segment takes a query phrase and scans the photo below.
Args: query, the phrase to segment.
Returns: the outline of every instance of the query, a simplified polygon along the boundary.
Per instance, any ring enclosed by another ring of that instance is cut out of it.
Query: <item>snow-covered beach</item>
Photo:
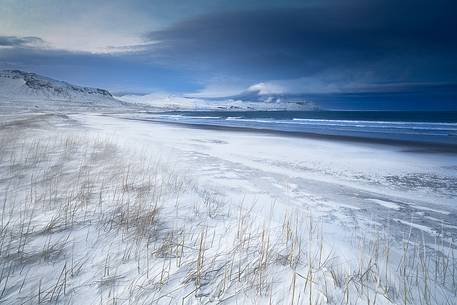
[[[456,237],[457,159],[455,153],[420,149],[413,147],[301,137],[289,137],[281,134],[198,128],[138,120],[129,112],[110,114],[77,113],[10,114],[2,117],[2,168],[1,193],[3,205],[2,220],[2,300],[7,304],[67,303],[90,304],[198,304],[202,303],[247,304],[406,304],[455,304],[456,262],[454,252]]]
[[[0,305],[457,305],[457,32],[457,0],[420,1],[352,0],[205,0],[191,1],[143,0],[61,1],[3,0],[0,6]]]
[[[410,223],[417,223],[426,228],[425,232],[440,234],[444,225],[449,236],[457,237],[457,224],[454,219],[457,212],[455,201],[457,197],[457,156],[454,151],[438,153],[423,148],[332,140],[303,137],[299,138],[254,131],[216,130],[205,128],[188,128],[184,125],[172,125],[114,118],[109,116],[74,116],[88,127],[104,132],[111,137],[121,139],[130,145],[142,145],[153,150],[154,154],[166,157],[184,172],[189,173],[202,184],[227,200],[234,202],[245,200],[252,202],[260,201],[258,209],[263,210],[273,203],[283,205],[274,210],[302,209],[336,222],[346,223],[348,215],[358,221],[351,225],[358,226],[364,223],[370,225],[374,223],[383,226],[394,226],[392,233],[400,235],[407,231]]]

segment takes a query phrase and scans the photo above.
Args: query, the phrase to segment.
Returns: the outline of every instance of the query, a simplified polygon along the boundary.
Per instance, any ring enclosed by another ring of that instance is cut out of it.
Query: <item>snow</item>
[[[395,146],[292,137],[274,134],[192,128],[136,120],[137,116],[117,107],[120,114],[81,112],[4,112],[0,117],[0,200],[1,204],[0,302],[4,304],[277,304],[317,304],[405,304],[404,295],[408,294],[407,304],[455,304],[455,260],[453,254],[457,233],[455,220],[457,191],[453,186],[457,178],[455,153],[415,153]],[[421,176],[421,184],[407,183]]]
[[[412,222],[408,222],[404,220],[398,219],[392,219],[395,221],[399,222],[403,224],[411,227],[428,233],[432,235],[435,234],[434,231],[429,228],[429,227]]]
[[[0,72],[0,100],[7,101],[31,101],[41,103],[47,103],[51,101],[58,101],[62,102],[90,104],[90,103],[105,104],[107,103],[113,105],[119,104],[107,90],[95,88],[83,87],[74,85],[42,76],[34,73],[25,72],[18,70],[5,70]]]
[[[380,205],[389,209],[393,209],[398,210],[401,208],[397,203],[392,202],[378,199],[369,199],[372,201]]]
[[[211,110],[250,111],[269,111],[292,110],[313,110],[315,105],[303,102],[295,102],[291,101],[287,102],[275,101],[265,102],[251,101],[243,101],[234,99],[208,100],[200,98],[182,96],[163,93],[152,93],[154,94],[140,95],[125,95],[117,97],[118,99],[130,104],[145,105],[161,110],[191,110],[198,111]]]

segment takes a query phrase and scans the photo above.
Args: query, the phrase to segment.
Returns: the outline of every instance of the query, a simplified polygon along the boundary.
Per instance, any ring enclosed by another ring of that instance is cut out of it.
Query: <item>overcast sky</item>
[[[162,92],[202,97],[250,97],[272,95],[311,101],[329,108],[354,109],[457,109],[457,0],[426,0],[338,0],[302,1],[172,0],[100,0],[63,1],[55,0],[0,0],[0,68],[32,71],[78,84],[102,87],[115,92]]]

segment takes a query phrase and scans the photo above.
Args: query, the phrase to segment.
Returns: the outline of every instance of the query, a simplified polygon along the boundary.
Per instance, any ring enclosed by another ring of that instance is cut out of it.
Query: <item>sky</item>
[[[324,109],[363,110],[457,110],[457,0],[345,0],[270,0],[129,0],[66,0],[0,0],[0,69],[22,69],[77,84],[105,88],[117,94],[136,94],[159,93],[211,99],[230,98],[244,100],[291,100],[309,101]]]

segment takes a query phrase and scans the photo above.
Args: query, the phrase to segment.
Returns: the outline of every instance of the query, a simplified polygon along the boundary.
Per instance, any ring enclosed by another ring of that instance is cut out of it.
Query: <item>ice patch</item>
[[[382,200],[378,199],[370,198],[368,200],[372,201],[373,202],[386,208],[398,210],[400,210],[401,206],[393,202],[389,201]]]
[[[417,229],[428,233],[432,235],[435,234],[434,230],[429,227],[422,225],[411,222],[409,222],[399,219],[392,219],[395,221],[404,224],[404,225],[412,227]]]
[[[417,209],[425,211],[430,211],[446,215],[449,215],[450,213],[450,212],[437,209],[430,208],[416,205],[412,204],[411,205],[411,206]]]

